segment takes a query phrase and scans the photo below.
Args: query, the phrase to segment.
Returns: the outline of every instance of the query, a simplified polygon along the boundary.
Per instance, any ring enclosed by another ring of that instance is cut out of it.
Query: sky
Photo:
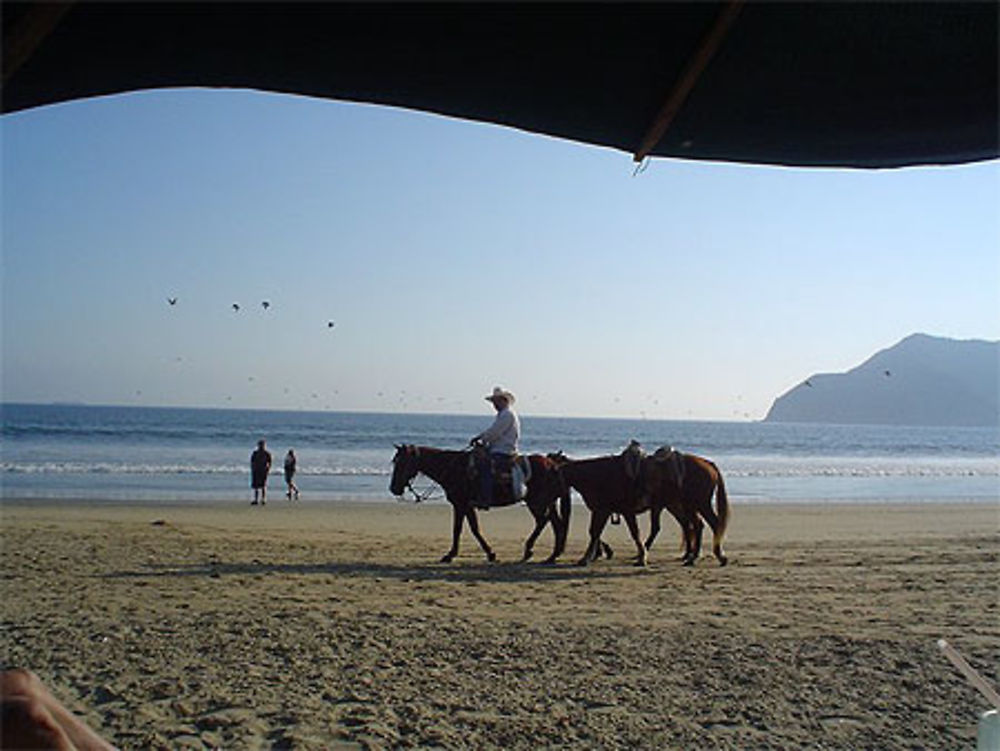
[[[1000,165],[995,161],[964,166],[872,171],[786,168],[654,159],[637,175],[629,154],[506,128],[399,109],[246,91],[184,89],[117,95],[44,107],[0,117],[2,152],[2,349],[0,391],[3,401],[488,414],[483,398],[497,384],[514,391],[521,414],[759,421],[777,397],[815,373],[842,372],[915,332],[964,339],[1000,340]]]

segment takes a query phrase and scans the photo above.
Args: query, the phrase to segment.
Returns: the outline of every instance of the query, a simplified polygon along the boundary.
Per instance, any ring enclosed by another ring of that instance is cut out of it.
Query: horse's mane
[[[420,456],[426,458],[431,458],[435,460],[442,460],[453,459],[462,456],[468,456],[470,452],[466,449],[459,450],[451,449],[446,449],[428,446],[411,445],[410,448]]]
[[[466,450],[443,449],[429,446],[410,446],[417,456],[423,473],[440,484],[444,485],[461,484],[467,481],[467,476],[465,471],[470,452]]]

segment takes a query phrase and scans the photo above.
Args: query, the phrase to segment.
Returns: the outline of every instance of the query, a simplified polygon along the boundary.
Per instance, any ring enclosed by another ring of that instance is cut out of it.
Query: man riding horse
[[[470,445],[483,447],[482,455],[477,458],[478,494],[474,504],[477,508],[488,509],[493,503],[494,486],[497,478],[509,478],[518,449],[518,442],[520,435],[520,422],[518,416],[510,407],[516,400],[512,393],[497,386],[485,399],[493,404],[497,414],[491,426],[470,440]]]
[[[496,555],[480,532],[475,507],[506,506],[524,502],[535,517],[535,527],[525,543],[523,561],[531,559],[534,542],[547,525],[552,524],[555,540],[554,548],[546,563],[553,563],[565,548],[571,509],[570,494],[555,463],[543,455],[516,456],[520,427],[519,420],[510,407],[514,400],[514,395],[497,386],[486,399],[492,402],[498,414],[493,424],[470,441],[476,449],[458,451],[411,445],[397,445],[389,491],[399,497],[419,472],[441,485],[453,510],[452,547],[440,560],[450,562],[458,553],[460,536],[465,520],[490,561],[495,560]],[[476,467],[469,462],[474,456]]]

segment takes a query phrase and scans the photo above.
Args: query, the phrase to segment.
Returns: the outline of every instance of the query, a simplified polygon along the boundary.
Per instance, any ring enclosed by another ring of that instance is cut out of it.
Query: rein
[[[435,493],[435,488],[433,484],[422,494],[412,486],[412,479],[406,483],[406,488],[412,492],[414,497],[414,503],[419,503],[432,498]]]

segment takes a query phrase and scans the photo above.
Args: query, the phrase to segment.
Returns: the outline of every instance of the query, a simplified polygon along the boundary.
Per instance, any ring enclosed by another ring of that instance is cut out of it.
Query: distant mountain
[[[813,375],[775,400],[765,419],[774,422],[816,422],[823,423],[956,426],[987,426],[1000,424],[998,397],[1000,390],[1000,342],[949,339],[914,333],[892,347],[881,351],[847,373]]]

